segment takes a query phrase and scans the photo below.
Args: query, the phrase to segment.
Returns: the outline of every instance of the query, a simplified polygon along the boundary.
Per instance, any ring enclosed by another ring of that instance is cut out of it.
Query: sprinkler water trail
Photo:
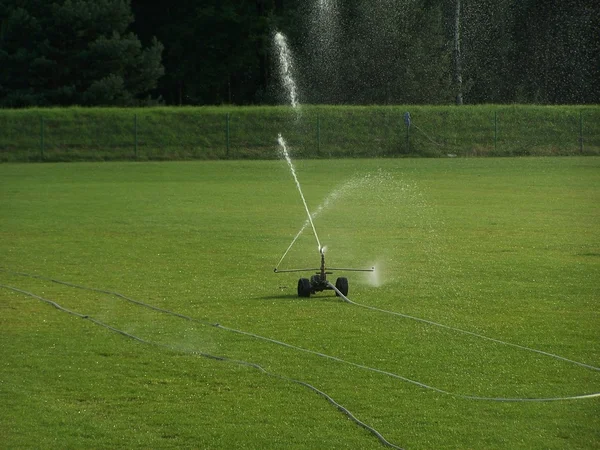
[[[276,32],[274,38],[278,52],[280,75],[283,84],[288,93],[291,106],[297,113],[297,119],[299,116],[299,105],[297,97],[297,89],[293,74],[293,58],[285,37],[281,32]],[[321,251],[321,245],[314,224],[295,171],[295,168],[288,153],[285,141],[280,133],[278,136],[278,142],[282,150],[282,152],[289,166],[304,205],[308,218],[307,223],[311,224],[318,246],[318,250]],[[287,254],[302,231],[300,231],[288,248],[279,262],[276,267],[276,269]]]
[[[278,142],[282,150],[282,152],[287,162],[296,184],[298,191],[300,195],[307,214],[308,219],[313,230],[318,246],[319,253],[321,250],[321,244],[315,227],[313,222],[312,217],[303,194],[301,186],[296,174],[295,168],[287,150],[286,144],[281,134],[278,134]]]
[[[292,107],[297,110],[299,106],[298,100],[297,89],[293,74],[293,58],[285,37],[281,32],[276,32],[274,38],[278,53],[279,61],[279,69],[281,78],[284,86],[289,96],[290,102]]]
[[[518,398],[484,397],[462,394],[449,391],[408,378],[395,373],[349,361],[334,356],[297,346],[256,334],[224,326],[218,323],[211,323],[205,320],[198,319],[151,305],[128,297],[120,293],[108,290],[87,287],[37,275],[15,272],[0,268],[0,272],[10,273],[10,274],[45,280],[74,288],[111,295],[149,309],[186,320],[214,327],[230,332],[247,336],[296,350],[355,367],[401,380],[420,387],[457,398],[470,400],[500,402],[542,402],[557,401],[580,400],[600,397],[600,393],[596,393],[561,397],[533,398]],[[0,288],[5,288],[26,294],[52,304],[60,309],[65,310],[53,302],[20,289],[0,284]],[[345,296],[332,284],[328,283],[332,290],[339,294],[342,299],[348,303],[357,304]],[[596,370],[600,369],[558,356],[558,359]],[[557,355],[536,351],[549,356],[557,357]],[[537,351],[526,347],[517,346],[522,349]],[[507,343],[499,340],[493,340],[499,343]],[[89,317],[77,314],[81,318]],[[463,331],[458,329],[454,331]]]
[[[403,448],[386,439],[380,432],[371,426],[360,420],[349,410],[335,400],[325,392],[306,382],[269,371],[262,366],[251,361],[240,360],[220,355],[216,355],[196,350],[188,350],[177,348],[171,345],[142,338],[124,330],[114,327],[91,316],[64,307],[54,301],[15,287],[0,284],[0,288],[7,289],[37,299],[54,307],[60,311],[91,322],[99,326],[141,343],[179,353],[189,354],[193,356],[198,356],[214,360],[253,368],[270,377],[276,378],[287,382],[294,383],[307,388],[324,398],[357,425],[363,428],[369,432],[381,442],[384,446],[398,450],[403,450]],[[160,309],[161,308],[151,307],[152,309],[166,313],[173,314],[169,311]],[[194,319],[175,313],[176,316],[190,320]],[[121,294],[113,293],[125,299],[131,300]],[[150,306],[138,301],[133,302],[146,306]],[[215,324],[216,327],[219,328],[219,324]]]
[[[352,305],[378,312],[408,319],[456,332],[500,344],[543,355],[595,371],[600,371],[600,367],[594,366],[557,355],[552,353],[513,343],[490,337],[484,335],[425,319],[397,312],[386,310],[372,306],[358,303],[351,300],[340,292],[337,288],[329,283],[333,290],[346,302]],[[600,394],[595,394],[592,396],[600,396]]]

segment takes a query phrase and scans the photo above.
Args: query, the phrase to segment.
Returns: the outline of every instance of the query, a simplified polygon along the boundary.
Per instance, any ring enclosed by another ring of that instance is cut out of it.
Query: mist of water
[[[381,193],[394,182],[390,174],[380,171],[377,173],[369,173],[362,175],[353,177],[329,193],[322,202],[312,213],[311,217],[313,221],[338,201],[350,195],[355,195],[361,191],[367,191],[372,195],[377,196],[377,192]],[[307,218],[276,265],[277,268],[281,264],[293,246],[306,229],[312,224]]]
[[[295,109],[299,108],[298,95],[298,91],[293,73],[294,69],[293,57],[288,45],[286,38],[281,32],[276,32],[274,38],[275,44],[277,49],[279,65],[279,70],[282,83],[288,95],[291,106]]]
[[[381,260],[372,265],[375,270],[367,274],[367,282],[370,286],[375,287],[381,287],[384,283],[384,265]]]
[[[313,221],[325,210],[337,200],[344,196],[352,190],[364,185],[370,177],[367,175],[359,178],[353,178],[331,192],[327,196],[324,200],[314,211],[311,215]],[[285,258],[297,240],[312,222],[307,219],[294,237],[286,250],[280,259],[276,266],[277,268]]]
[[[339,94],[340,85],[339,81],[340,55],[340,42],[341,33],[338,0],[314,0],[308,15],[309,19],[307,25],[307,39],[308,43],[306,52],[308,58],[305,77],[310,82],[312,101],[325,102],[335,101]]]
[[[299,106],[296,83],[293,74],[293,58],[285,37],[281,32],[276,32],[274,38],[278,53],[279,65],[281,81],[287,92],[291,107],[299,112]],[[286,143],[280,132],[278,136],[278,142],[283,156],[287,162],[299,193],[301,197],[307,216],[307,222],[311,225],[318,247],[318,251],[321,252],[322,248],[312,217],[307,204],[299,181],[296,172],[295,167],[288,152]],[[295,241],[295,238],[284,254],[283,259]]]

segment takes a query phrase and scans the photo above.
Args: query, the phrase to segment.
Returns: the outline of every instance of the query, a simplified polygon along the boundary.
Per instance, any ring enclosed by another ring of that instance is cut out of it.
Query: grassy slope
[[[171,350],[139,344],[14,292],[0,289],[1,395],[0,439],[5,447],[192,448],[380,448],[378,443],[315,394],[299,386],[265,376],[252,369],[189,355],[194,350],[256,362],[273,372],[307,381],[322,389],[390,439],[408,449],[445,448],[590,448],[596,446],[600,407],[597,399],[554,403],[483,403],[452,398],[363,370],[146,310],[109,296],[0,272],[0,283],[20,287],[139,336],[175,348]],[[305,218],[286,166],[281,161],[257,162],[230,162],[0,165],[2,223],[0,227],[2,266],[11,270],[50,276],[82,285],[111,289],[184,314],[263,335],[395,373],[454,392],[487,396],[564,396],[600,391],[600,375],[590,370],[405,319],[345,305],[326,293],[305,301],[294,297],[296,276],[272,274],[272,268]],[[297,170],[311,209],[344,188],[315,221],[331,265],[367,266],[374,263],[381,268],[381,286],[373,287],[351,273],[350,297],[358,302],[398,311],[600,365],[599,323],[596,305],[600,271],[600,241],[598,234],[600,179],[598,158],[500,159],[380,160],[297,161]],[[314,237],[305,232],[281,267],[317,264]]]
[[[583,119],[584,154],[600,154],[600,108],[593,106],[480,105],[459,107],[449,106],[304,106],[298,115],[288,107],[202,107],[123,109],[113,108],[73,108],[0,110],[0,161],[25,161],[42,159],[53,161],[135,159],[215,159],[234,158],[273,159],[277,157],[276,144],[277,133],[282,133],[294,148],[297,156],[310,158],[359,156],[364,157],[401,156],[408,154],[424,156],[443,156],[454,154],[462,156],[559,155],[579,154],[580,114]],[[403,115],[407,110],[411,113],[413,125],[407,142]],[[229,149],[227,145],[227,119],[229,113]]]

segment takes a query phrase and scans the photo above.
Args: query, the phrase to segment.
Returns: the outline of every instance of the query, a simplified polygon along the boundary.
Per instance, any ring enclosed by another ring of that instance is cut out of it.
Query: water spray
[[[312,212],[311,217],[314,220],[329,204],[349,190],[349,188],[355,184],[355,180],[351,180],[350,182],[347,182],[339,188],[335,190],[326,197],[325,201],[321,204]],[[287,255],[292,247],[300,236],[304,231],[310,224],[310,221],[307,219],[292,240],[290,244],[280,259],[276,266],[278,268]]]
[[[298,297],[308,297],[312,294],[326,290],[334,290],[337,295],[345,296],[348,292],[348,280],[344,277],[338,277],[334,287],[327,279],[327,275],[333,274],[327,270],[374,272],[374,267],[367,269],[342,269],[326,268],[325,261],[325,247],[321,245],[311,214],[306,201],[285,141],[280,133],[277,138],[282,153],[287,162],[304,206],[308,218],[307,222],[311,225],[317,244],[321,260],[320,268],[278,270],[278,267],[273,268],[275,273],[290,272],[301,272],[305,271],[316,272],[310,279],[300,278],[298,282]],[[284,35],[276,31],[274,38],[279,54],[280,75],[289,97],[292,108],[298,111],[297,88],[292,74],[293,70],[292,57]],[[279,263],[283,260],[296,240],[303,231],[304,226],[294,239],[284,254]],[[321,0],[321,8],[330,7],[328,0]]]
[[[329,271],[331,270],[365,272],[373,272],[375,268],[364,269],[344,268],[327,268],[325,262],[325,253],[326,247],[322,246],[320,241],[310,212],[307,204],[291,158],[287,149],[286,143],[281,134],[278,134],[278,141],[281,151],[287,162],[304,206],[308,220],[312,228],[318,246],[318,250],[321,260],[320,268],[296,269],[279,270],[276,266],[274,269],[274,273],[295,272],[316,272],[310,279],[304,278],[299,278],[297,290],[299,297],[308,297],[312,294],[326,290],[334,290],[337,296],[344,296],[348,294],[349,286],[347,277],[338,277],[335,286],[327,280],[327,276],[334,273]],[[283,259],[293,244],[300,233],[298,234],[284,254]]]
[[[293,59],[285,37],[281,32],[276,32],[274,38],[278,53],[280,66],[279,65],[281,79],[290,99],[291,106],[295,109],[297,109],[299,105],[297,97],[297,89],[293,75]]]
[[[295,182],[300,195],[310,223],[312,227],[317,243],[319,252],[321,252],[322,247],[313,222],[312,217],[303,194],[302,189],[296,174],[295,168],[289,155],[287,148],[286,143],[281,134],[278,134],[278,142],[281,148],[283,154],[287,162]]]

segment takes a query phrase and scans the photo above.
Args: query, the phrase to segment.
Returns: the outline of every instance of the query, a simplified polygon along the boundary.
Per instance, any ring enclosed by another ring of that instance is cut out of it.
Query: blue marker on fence
[[[411,119],[410,114],[409,112],[405,112],[404,115],[404,121],[407,127],[410,127],[411,123]]]

